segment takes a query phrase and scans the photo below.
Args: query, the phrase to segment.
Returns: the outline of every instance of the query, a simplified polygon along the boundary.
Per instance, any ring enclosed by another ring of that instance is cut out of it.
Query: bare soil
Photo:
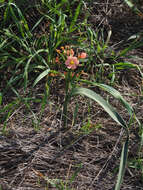
[[[113,121],[103,109],[96,103],[80,96],[72,99],[68,108],[68,127],[63,129],[62,114],[62,108],[64,97],[64,84],[62,79],[54,81],[51,91],[49,102],[46,106],[42,115],[40,115],[41,107],[40,103],[31,103],[31,108],[39,122],[36,127],[32,112],[22,103],[13,113],[8,120],[6,127],[8,131],[6,135],[0,134],[0,184],[2,190],[52,190],[59,188],[53,186],[56,184],[65,184],[63,189],[86,190],[113,190],[116,183],[122,145],[125,139],[125,134],[123,129]],[[86,6],[90,11],[89,21],[95,28],[98,27],[108,28],[112,30],[111,45],[119,42],[142,30],[143,26],[143,20],[131,12],[121,0],[103,0],[99,0]],[[119,73],[119,82],[114,86],[133,107],[139,120],[143,123],[143,107],[142,84],[142,78],[137,70],[133,69]],[[121,190],[143,190],[143,178],[140,170],[131,168],[128,164]],[[139,133],[139,128],[137,123],[134,121],[130,128],[129,160],[138,158],[138,152],[140,140]],[[97,88],[93,89],[105,98],[109,98],[110,103],[115,106],[125,120],[129,122],[129,116],[127,112],[118,101],[111,97],[107,97],[106,93],[101,91]],[[41,97],[44,89],[44,84],[40,83],[35,90],[29,87],[27,91],[27,95],[32,94],[31,97]],[[84,133],[81,129],[88,121],[89,117],[92,123],[90,133]],[[76,124],[73,124],[73,114],[77,101],[79,105],[78,116]],[[142,48],[130,52],[142,58]],[[10,93],[5,99],[5,106],[10,99],[14,100],[16,98]],[[23,93],[23,89],[19,89],[19,93],[24,97]],[[137,60],[132,60],[135,64],[141,64]],[[139,153],[143,155],[143,150]],[[2,128],[4,124],[0,124]],[[72,182],[69,181],[73,178]]]

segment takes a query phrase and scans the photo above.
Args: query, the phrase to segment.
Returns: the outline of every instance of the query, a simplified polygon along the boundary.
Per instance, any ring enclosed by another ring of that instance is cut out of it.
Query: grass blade
[[[129,0],[124,0],[127,5],[137,14],[141,17],[143,18],[143,13],[138,9],[136,5],[135,5]]]
[[[34,53],[35,54],[28,56],[30,57],[26,64],[25,68],[24,69],[24,89],[26,89],[28,80],[28,72],[29,66],[32,60],[41,53],[44,52],[48,53],[48,50],[40,49],[39,50]],[[46,64],[47,67],[47,65],[45,61],[44,58],[41,57],[43,64]]]
[[[11,3],[9,3],[11,13],[18,28],[21,33],[21,34],[24,38],[25,34],[25,30],[24,32],[25,29],[27,33],[30,37],[32,34],[30,32],[27,22],[23,15],[21,11],[16,5],[17,4]],[[20,19],[20,20],[19,22],[13,10],[12,6],[16,8],[18,14]]]
[[[126,166],[128,151],[129,134],[127,125],[126,124],[126,123],[114,108],[99,95],[97,94],[93,91],[89,89],[85,88],[76,88],[72,90],[72,95],[83,95],[87,97],[92,99],[101,105],[104,109],[111,117],[114,120],[124,128],[126,132],[127,137],[126,140],[125,144],[123,145],[121,157],[120,163],[120,167],[118,175],[118,177],[116,185],[115,190],[120,190],[121,184],[122,183],[125,170]]]
[[[117,99],[121,101],[121,102],[127,110],[131,117],[133,113],[133,108],[131,106],[122,96],[117,90],[112,87],[105,84],[97,84],[99,85],[96,85],[100,87],[108,92]]]
[[[2,103],[2,93],[0,93],[0,107]]]
[[[116,112],[114,108],[108,103],[99,95],[93,91],[89,89],[85,88],[77,88],[73,90],[72,95],[77,95],[77,94],[86,96],[92,99],[101,105],[104,109],[112,118],[113,119],[119,124],[125,128],[127,129],[126,123],[125,122],[118,113],[119,112]]]
[[[128,152],[128,147],[129,137],[127,137],[126,141],[123,146],[121,155],[120,166],[118,176],[117,182],[115,188],[115,190],[120,190],[121,184],[122,183],[125,170],[127,160]]]
[[[82,1],[80,1],[76,9],[75,14],[72,20],[71,24],[69,28],[69,32],[72,32],[74,30],[73,27],[74,25],[75,27],[75,24],[80,13],[81,5],[82,5]]]
[[[127,110],[130,115],[130,117],[133,113],[133,109],[129,103],[124,99],[120,93],[121,92],[119,92],[115,89],[112,87],[105,84],[101,84],[99,83],[93,82],[86,80],[80,79],[80,81],[85,83],[100,87],[101,88],[109,93],[121,102]]]
[[[33,85],[33,87],[42,79],[46,76],[47,76],[50,70],[51,69],[48,69],[46,70],[39,75],[36,79]]]

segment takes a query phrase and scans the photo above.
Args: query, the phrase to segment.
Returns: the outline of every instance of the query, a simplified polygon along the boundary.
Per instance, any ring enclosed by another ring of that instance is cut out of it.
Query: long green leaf
[[[124,0],[125,3],[137,14],[141,17],[143,18],[143,13],[139,10],[135,4],[134,4],[129,0]]]
[[[76,95],[78,94],[86,96],[92,99],[101,105],[108,114],[119,124],[125,128],[127,127],[127,126],[125,122],[118,113],[119,112],[116,112],[114,108],[108,103],[99,95],[93,91],[89,89],[85,88],[75,88],[72,93],[72,95]]]
[[[131,106],[122,96],[117,90],[112,87],[105,84],[100,84],[96,85],[98,86],[105,90],[115,97],[117,99],[121,101],[121,102],[127,110],[129,113],[131,117],[133,113],[133,108]]]
[[[0,106],[2,103],[2,93],[0,91]]]
[[[47,76],[50,70],[51,69],[48,69],[46,70],[39,75],[36,79],[33,85],[34,86],[42,79],[46,76]]]
[[[74,27],[78,17],[79,16],[82,3],[82,1],[80,1],[76,9],[75,14],[73,18],[69,28],[69,32],[72,32],[73,31],[73,27]]]
[[[85,83],[100,87],[101,88],[109,93],[113,96],[120,101],[121,101],[121,102],[123,105],[127,110],[130,115],[131,117],[133,113],[133,108],[131,106],[122,96],[119,91],[118,91],[112,87],[107,85],[94,82],[93,82],[86,80],[80,79],[80,81]]]
[[[125,129],[127,137],[126,140],[125,144],[123,146],[121,157],[120,163],[120,167],[117,181],[116,185],[115,190],[120,190],[121,184],[122,183],[125,170],[125,168],[127,160],[128,147],[129,137],[128,127],[127,127],[126,123],[114,108],[108,103],[99,95],[93,91],[89,89],[85,88],[76,88],[74,89],[73,90],[71,96],[74,95],[83,95],[87,97],[92,99],[101,105],[104,109],[111,117],[113,119]]]
[[[29,36],[33,35],[31,34],[26,20],[23,15],[21,11],[16,5],[17,4],[11,3],[9,3],[9,7],[14,20],[17,26],[21,33],[22,37],[26,36],[25,35],[24,28]],[[19,17],[21,21],[19,23],[19,21],[16,15],[15,15],[14,11],[12,7],[15,7],[19,16]]]
[[[132,63],[128,62],[120,62],[113,65],[116,67],[114,68],[119,69],[125,69],[136,68],[136,65]]]
[[[36,54],[30,55],[30,58],[28,60],[24,69],[24,89],[26,89],[28,80],[28,69],[31,62],[34,57],[43,52],[44,52],[48,53],[49,51],[48,50],[40,49],[39,50],[34,53]],[[41,57],[43,63],[47,65],[45,66],[48,66],[45,61],[44,58]]]
[[[122,183],[125,170],[127,160],[128,152],[128,147],[129,137],[127,137],[126,141],[123,146],[121,155],[120,166],[118,176],[117,182],[115,188],[115,190],[120,190],[121,185]]]
[[[134,42],[129,45],[130,46],[122,50],[118,56],[117,57],[117,58],[121,57],[126,56],[128,52],[132,50],[143,46],[143,40],[137,41],[135,40]]]

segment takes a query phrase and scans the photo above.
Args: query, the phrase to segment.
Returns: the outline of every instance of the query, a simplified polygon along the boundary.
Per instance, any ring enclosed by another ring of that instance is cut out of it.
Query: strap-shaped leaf
[[[117,99],[121,101],[121,102],[127,110],[129,113],[131,117],[133,113],[133,108],[131,106],[123,97],[120,93],[120,92],[115,89],[112,87],[105,84],[98,84],[96,85],[107,91],[108,92]]]
[[[93,82],[86,80],[84,80],[80,79],[80,81],[85,83],[100,87],[101,88],[109,93],[113,96],[120,101],[127,110],[131,117],[133,113],[133,109],[132,107],[123,97],[120,93],[120,92],[115,89],[112,87],[105,84],[101,84],[99,83]]]
[[[89,89],[85,88],[81,88],[83,87],[79,88],[75,88],[72,92],[72,95],[77,95],[77,94],[86,96],[92,99],[101,105],[104,109],[117,123],[126,128],[126,124],[125,122],[114,108],[99,95],[95,92]]]
[[[36,79],[33,85],[34,86],[42,79],[46,76],[47,76],[50,70],[51,69],[46,69],[48,70],[43,71]]]
[[[128,128],[125,121],[122,118],[114,108],[99,95],[93,91],[89,89],[85,88],[76,88],[72,90],[72,95],[83,95],[87,97],[92,99],[101,105],[104,109],[111,117],[113,119],[125,129],[126,131],[127,136],[126,141],[123,146],[122,151],[121,157],[120,164],[119,172],[117,182],[115,188],[115,190],[120,190],[121,185],[122,183],[125,170],[127,159],[128,151],[128,147],[129,137]],[[112,91],[115,93],[114,96],[118,98],[117,94],[118,95],[119,95],[118,93],[116,94],[116,91]],[[106,85],[104,86],[103,84],[103,87],[106,87]],[[113,88],[109,89],[107,90],[113,90],[111,89]]]
[[[123,146],[121,156],[120,164],[118,176],[117,182],[115,188],[115,190],[120,190],[121,185],[123,180],[125,170],[126,164],[128,153],[128,147],[129,137],[127,137],[126,141]]]
[[[2,103],[2,93],[0,91],[0,106]]]

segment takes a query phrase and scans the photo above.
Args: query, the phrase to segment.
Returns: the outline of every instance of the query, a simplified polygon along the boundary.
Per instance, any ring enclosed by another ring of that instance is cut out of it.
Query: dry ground
[[[42,190],[49,189],[53,190],[59,188],[53,187],[52,183],[60,183],[55,180],[61,179],[65,185],[65,190],[68,187],[75,190],[109,190],[114,189],[118,169],[121,150],[124,139],[124,132],[104,111],[99,105],[91,101],[90,102],[90,111],[88,111],[89,105],[89,100],[82,97],[78,97],[72,100],[69,106],[68,114],[69,120],[68,129],[63,129],[61,119],[64,90],[64,83],[60,80],[53,84],[50,98],[50,102],[46,107],[38,126],[39,130],[34,126],[32,113],[22,103],[15,111],[9,119],[7,124],[8,134],[6,135],[0,134],[0,183],[3,190]],[[92,3],[90,10],[91,15],[89,20],[95,28],[101,26],[105,28],[111,28],[113,33],[111,44],[117,43],[137,32],[141,31],[143,24],[141,19],[137,17],[123,4],[121,0],[98,1]],[[133,107],[138,118],[142,123],[143,107],[143,96],[141,95],[142,83],[141,75],[135,70],[127,70],[119,75],[120,82],[115,87]],[[122,186],[122,190],[143,190],[143,180],[140,172],[127,166],[124,181]],[[139,137],[138,133],[139,129],[136,122],[130,128],[130,138],[129,159],[135,158],[139,143]],[[113,98],[108,99],[117,109],[127,122],[129,117],[125,109]],[[85,124],[90,116],[92,123],[93,131],[89,134],[81,132],[81,127]],[[41,96],[43,92],[43,84],[39,84],[35,90],[29,88],[27,94],[31,92],[33,97]],[[72,117],[76,102],[80,104],[76,124],[72,125]],[[41,106],[37,103],[31,103],[32,110],[38,118],[40,115]],[[142,57],[142,48],[131,53]],[[5,104],[7,104],[7,100],[16,98],[10,94],[5,97]],[[95,88],[94,90],[101,94],[106,98],[108,95]],[[71,184],[69,181],[77,171],[77,175]],[[20,89],[18,93],[23,94],[23,89]],[[139,64],[141,63],[131,60]]]

